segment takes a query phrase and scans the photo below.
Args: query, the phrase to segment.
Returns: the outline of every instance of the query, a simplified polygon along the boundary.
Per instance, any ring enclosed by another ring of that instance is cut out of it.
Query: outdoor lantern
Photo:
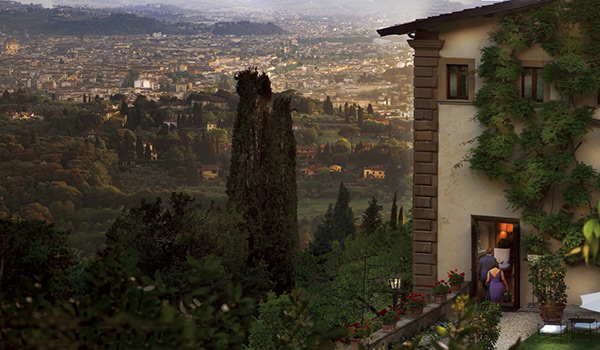
[[[389,282],[392,290],[395,291],[399,291],[401,286],[402,276],[394,275],[390,276],[389,277]]]

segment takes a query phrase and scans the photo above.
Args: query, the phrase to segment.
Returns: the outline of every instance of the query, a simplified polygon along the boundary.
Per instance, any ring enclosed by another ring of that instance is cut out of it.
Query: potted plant
[[[448,272],[448,281],[451,287],[452,291],[456,292],[460,291],[461,284],[464,282],[465,278],[464,279],[465,274],[464,272],[458,273],[456,268],[455,270],[450,270],[450,272]]]
[[[391,306],[387,306],[389,307],[380,311],[379,313],[382,324],[383,331],[389,331],[395,328],[398,320],[400,319],[404,310],[402,310],[397,307],[394,310]]]
[[[447,297],[447,295],[451,293],[451,290],[448,284],[448,283],[443,280],[442,280],[435,282],[434,286],[430,286],[432,289],[432,294],[434,295],[435,299],[435,303],[442,303],[446,301]]]
[[[558,256],[550,254],[545,254],[538,257],[535,261],[530,264],[529,282],[531,282],[533,287],[533,292],[537,299],[541,318],[548,324],[555,324],[561,322],[564,309],[567,298],[565,281],[566,267],[564,260]]]
[[[425,296],[419,293],[411,293],[408,298],[405,304],[405,308],[409,311],[409,316],[415,318],[416,318],[422,315],[424,306],[426,305]]]
[[[358,344],[359,343],[366,344],[366,338],[368,337],[378,329],[379,327],[378,323],[368,318],[365,318],[362,323],[362,327],[360,323],[355,323],[346,327],[349,328],[350,337],[349,348],[352,349],[356,349]]]

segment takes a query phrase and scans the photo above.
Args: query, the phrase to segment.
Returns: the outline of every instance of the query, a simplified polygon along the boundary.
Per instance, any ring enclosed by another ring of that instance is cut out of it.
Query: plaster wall
[[[438,101],[439,113],[438,221],[438,247],[437,262],[438,276],[446,276],[447,271],[457,268],[470,276],[471,268],[471,215],[501,217],[520,219],[520,214],[509,209],[503,193],[504,185],[498,182],[491,182],[483,175],[471,173],[468,163],[460,163],[471,146],[468,142],[481,132],[480,128],[473,118],[477,110],[469,101],[456,102],[455,101]],[[477,68],[480,64],[481,49],[489,45],[488,34],[494,29],[497,18],[479,18],[461,22],[452,26],[451,31],[445,32],[441,29],[440,38],[446,42],[440,53],[441,58],[456,58],[475,59]],[[566,281],[569,304],[580,304],[580,294],[600,291],[600,268],[578,264],[568,266]],[[588,136],[577,152],[577,159],[600,169],[600,129],[596,127]],[[528,266],[525,261],[525,252],[521,249],[521,306],[532,301],[531,286],[528,281]],[[517,53],[522,61],[550,61],[550,57],[539,47],[533,47]],[[521,234],[527,234],[534,229],[521,224]],[[475,82],[475,91],[481,87],[484,82],[477,76]],[[550,99],[560,98],[554,89],[550,89]],[[590,96],[590,105],[595,106],[596,102]],[[558,247],[561,242],[554,242]],[[596,193],[594,203],[598,198]]]

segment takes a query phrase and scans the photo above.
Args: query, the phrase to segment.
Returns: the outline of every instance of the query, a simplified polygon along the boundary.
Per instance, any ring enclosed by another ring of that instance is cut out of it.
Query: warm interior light
[[[508,236],[507,232],[503,230],[504,231],[500,231],[498,238],[499,240],[502,239],[506,239]]]

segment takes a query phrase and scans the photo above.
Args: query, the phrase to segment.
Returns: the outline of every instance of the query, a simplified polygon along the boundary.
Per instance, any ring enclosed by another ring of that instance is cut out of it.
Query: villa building
[[[413,269],[415,290],[430,292],[428,286],[445,277],[450,268],[465,271],[468,279],[474,280],[472,294],[478,294],[477,261],[487,248],[509,249],[504,259],[504,269],[514,299],[506,307],[515,309],[532,302],[532,289],[528,279],[529,271],[526,254],[521,247],[521,236],[535,230],[521,222],[521,213],[511,210],[503,192],[507,186],[500,181],[492,182],[484,175],[471,172],[467,163],[458,167],[473,144],[468,143],[481,133],[481,127],[473,120],[478,108],[473,105],[475,94],[483,86],[483,80],[474,72],[481,62],[482,49],[491,45],[489,34],[493,31],[503,15],[516,12],[526,14],[540,7],[550,4],[553,0],[513,0],[422,19],[378,30],[379,35],[409,35],[408,43],[414,50],[414,179],[413,196],[414,262]],[[552,59],[538,44],[515,52],[524,67],[523,77],[514,83],[522,87],[522,97],[540,101],[559,100],[560,96],[551,84],[542,84],[541,71]],[[568,266],[566,281],[569,304],[581,304],[580,295],[600,290],[599,268],[580,263]],[[596,125],[576,151],[578,160],[600,169],[600,130]],[[551,248],[554,252],[562,243],[552,238]],[[598,106],[598,97],[591,96],[589,106]],[[597,193],[591,198],[594,205],[598,199]],[[600,119],[600,112],[596,111],[594,118]]]

